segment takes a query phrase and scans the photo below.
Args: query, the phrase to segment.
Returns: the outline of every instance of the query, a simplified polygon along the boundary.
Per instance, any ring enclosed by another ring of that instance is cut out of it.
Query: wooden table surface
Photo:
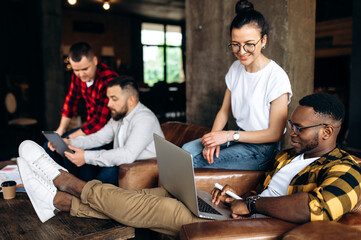
[[[62,239],[127,239],[134,238],[135,234],[134,228],[123,225],[113,220],[106,220],[90,218],[79,218],[70,216],[70,214],[66,212],[61,212],[43,224],[37,216],[33,207],[26,193],[21,193],[17,192],[15,198],[10,200],[4,200],[1,192],[0,196],[0,239],[40,239],[49,239],[53,240]],[[0,162],[0,168],[9,164],[16,164],[13,162],[4,161],[6,162]]]

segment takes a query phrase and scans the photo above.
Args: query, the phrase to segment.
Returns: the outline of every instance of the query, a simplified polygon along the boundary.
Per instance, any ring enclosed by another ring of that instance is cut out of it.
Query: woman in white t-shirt
[[[217,115],[213,124],[212,131],[199,139],[186,144],[182,147],[193,155],[195,168],[211,168],[257,170],[265,170],[271,158],[279,149],[279,142],[284,132],[287,116],[288,107],[292,94],[289,78],[283,69],[273,61],[264,56],[261,51],[267,43],[268,31],[268,25],[263,15],[253,9],[253,4],[245,0],[240,0],[236,6],[236,15],[231,24],[231,41],[228,46],[237,59],[231,66],[225,78],[227,87],[222,106]],[[223,130],[232,111],[239,129],[227,131]]]

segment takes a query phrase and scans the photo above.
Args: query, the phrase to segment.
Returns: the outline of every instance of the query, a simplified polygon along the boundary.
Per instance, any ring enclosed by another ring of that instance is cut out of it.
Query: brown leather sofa
[[[119,166],[118,181],[119,187],[126,189],[133,190],[139,190],[139,189],[155,187],[158,185],[158,169],[155,157],[154,159],[138,160],[133,163],[129,164],[124,164]],[[210,129],[205,127],[189,124],[178,122],[167,122],[160,125],[166,139],[171,142],[180,147],[184,144],[188,142],[196,139],[201,137],[210,131]]]
[[[254,238],[269,239],[280,239],[285,234],[293,229],[297,229],[298,225],[296,224],[272,218],[259,218],[257,219],[227,220],[221,221],[212,221],[202,222],[184,225],[181,230],[180,235],[180,239],[244,239]],[[252,189],[264,174],[260,171],[226,170],[206,169],[195,169],[195,178],[197,189],[208,191],[213,190],[213,183],[217,182],[223,185],[230,184],[235,190],[240,195]],[[119,167],[119,186],[126,189],[130,189],[134,190],[158,186],[158,171],[157,164],[155,159],[135,161],[133,164],[126,164]],[[201,137],[210,130],[209,128],[177,122],[168,122],[161,125],[163,131],[166,139],[181,147],[185,143]],[[340,219],[338,222],[361,230],[361,202],[360,200],[354,210]],[[354,157],[360,164],[361,159]]]

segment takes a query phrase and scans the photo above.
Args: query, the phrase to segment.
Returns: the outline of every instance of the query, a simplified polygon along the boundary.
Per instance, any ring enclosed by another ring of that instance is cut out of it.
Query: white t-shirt
[[[307,166],[318,159],[319,159],[319,157],[304,159],[304,154],[299,154],[301,155],[296,156],[292,161],[285,166],[280,169],[272,178],[268,186],[260,195],[262,197],[272,197],[283,196],[287,195],[287,191],[290,183],[294,176]]]
[[[227,87],[231,93],[231,100],[232,112],[238,126],[246,131],[250,131],[263,130],[269,128],[270,107],[270,103],[285,93],[289,93],[289,104],[292,94],[291,84],[285,71],[277,64],[272,60],[261,70],[255,73],[250,73],[246,71],[244,66],[237,59],[231,66],[225,78]]]
[[[93,85],[94,83],[94,81],[90,81],[92,82],[86,82],[87,87],[89,87]]]
[[[271,197],[286,196],[289,185],[295,175],[299,173],[303,169],[310,164],[320,158],[319,157],[313,158],[304,159],[304,154],[299,154],[301,155],[296,156],[292,161],[285,166],[280,169],[272,178],[268,186],[259,196],[264,197]],[[269,217],[262,214],[257,213],[250,216],[255,218],[259,217]]]

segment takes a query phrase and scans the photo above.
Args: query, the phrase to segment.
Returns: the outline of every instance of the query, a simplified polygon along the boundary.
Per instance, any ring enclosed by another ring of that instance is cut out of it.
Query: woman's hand
[[[207,148],[215,147],[227,142],[229,139],[228,140],[229,135],[228,131],[214,131],[216,132],[211,132],[207,134],[204,135],[201,139],[202,144]]]
[[[202,152],[203,156],[208,162],[209,164],[213,164],[214,160],[214,153],[217,159],[219,156],[220,150],[220,146],[215,146],[217,147],[211,147],[209,148],[205,147]]]

